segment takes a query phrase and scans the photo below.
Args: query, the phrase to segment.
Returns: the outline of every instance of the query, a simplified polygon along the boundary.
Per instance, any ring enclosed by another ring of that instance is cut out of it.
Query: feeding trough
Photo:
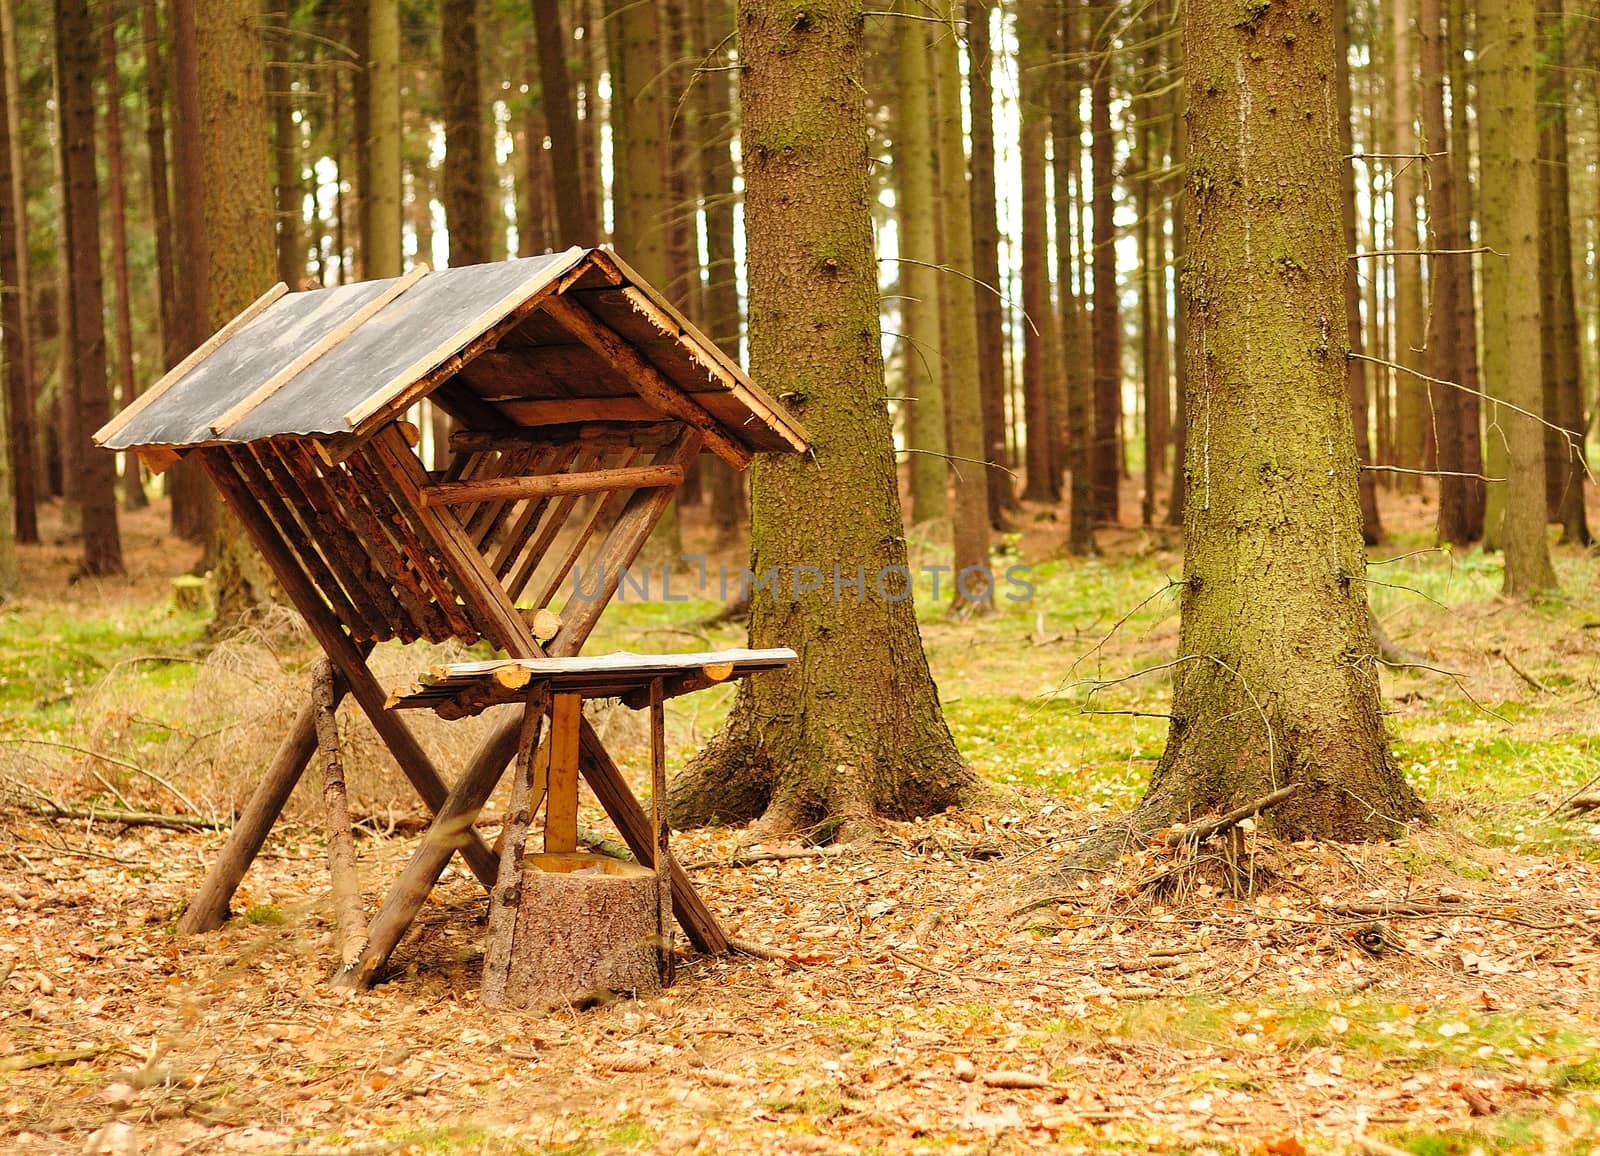
[[[484,887],[493,889],[502,864],[470,824],[520,749],[530,769],[546,702],[524,697],[523,718],[504,721],[451,781],[423,751],[366,664],[373,645],[389,640],[487,642],[514,660],[576,657],[695,459],[703,449],[742,470],[758,452],[801,452],[808,445],[802,427],[609,250],[573,248],[561,253],[298,293],[276,285],[95,434],[98,446],[135,453],[155,471],[192,455],[211,477],[311,629],[334,674],[320,709],[310,695],[179,925],[186,933],[214,929],[317,747],[317,724],[345,693],[352,694],[435,819],[342,973],[350,983],[374,982],[449,860],[458,850]],[[675,917],[697,949],[723,953],[728,940],[684,873],[656,848],[666,844],[581,712],[569,725],[573,762],[640,863],[663,880]],[[445,468],[430,472],[417,453],[417,429],[406,417],[425,398],[454,418]],[[577,567],[599,579],[578,598],[563,593]],[[330,847],[350,837],[330,822]]]

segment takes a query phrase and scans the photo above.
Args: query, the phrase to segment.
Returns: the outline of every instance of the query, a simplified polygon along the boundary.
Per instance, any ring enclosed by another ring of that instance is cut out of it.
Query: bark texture
[[[1089,471],[1095,520],[1115,523],[1119,517],[1121,394],[1121,327],[1115,252],[1115,204],[1114,141],[1111,122],[1111,99],[1115,13],[1113,4],[1094,4],[1089,8],[1091,116],[1093,193],[1093,429],[1089,449]]]
[[[1368,623],[1356,456],[1346,389],[1340,139],[1335,86],[1333,0],[1282,0],[1241,11],[1233,0],[1199,0],[1185,14],[1185,54],[1190,76],[1207,78],[1190,91],[1187,221],[1190,243],[1182,297],[1189,319],[1189,444],[1182,618],[1169,738],[1135,822],[1144,830],[1296,784],[1298,793],[1267,814],[1266,823],[1282,836],[1358,840],[1390,837],[1423,810],[1390,754],[1379,712],[1379,689]]]
[[[0,272],[4,289],[0,293],[0,331],[4,335],[6,426],[11,473],[10,489],[14,499],[13,515],[16,542],[30,544],[39,541],[37,518],[39,469],[34,411],[34,389],[25,188],[24,184],[15,19],[11,0],[0,0],[0,151]]]
[[[906,566],[880,346],[863,77],[863,6],[860,0],[817,0],[798,12],[785,0],[740,0],[738,7],[750,287],[750,368],[811,430],[814,456],[762,458],[752,469],[752,572],[780,568],[783,590],[752,597],[751,645],[788,645],[800,654],[793,667],[743,682],[729,722],[673,785],[669,803],[674,827],[747,820],[764,813],[767,831],[850,835],[876,815],[913,816],[953,805],[978,789],[943,720],[907,591],[889,568]],[[826,573],[824,588],[790,599],[794,566],[813,565]],[[848,586],[835,598],[829,571],[836,565],[846,580],[865,570],[860,599]]]
[[[401,20],[399,0],[368,0],[368,37],[369,59],[367,63],[371,131],[370,152],[370,189],[365,190],[369,233],[366,242],[365,262],[368,278],[398,277],[403,271],[402,203]],[[428,254],[419,254],[419,260],[428,261]]]
[[[1484,57],[1480,87],[1480,122],[1482,134],[1483,243],[1506,258],[1484,262],[1483,374],[1488,395],[1535,415],[1542,410],[1539,272],[1536,82],[1534,0],[1479,0],[1479,43],[1500,47]],[[1506,483],[1490,483],[1485,532],[1505,550],[1505,593],[1522,597],[1557,585],[1546,538],[1544,429],[1535,421],[1508,408],[1489,403],[1489,476],[1507,477]]]
[[[441,0],[441,96],[446,142],[443,170],[443,199],[449,236],[449,263],[453,268],[491,260],[491,249],[487,179],[488,171],[487,130],[482,104],[480,49],[478,31],[478,0]]]
[[[578,126],[572,85],[567,72],[566,53],[573,43],[563,29],[559,0],[533,0],[532,12],[537,48],[541,99],[551,144],[550,159],[553,174],[559,245],[594,245],[599,241],[593,205],[584,195]]]

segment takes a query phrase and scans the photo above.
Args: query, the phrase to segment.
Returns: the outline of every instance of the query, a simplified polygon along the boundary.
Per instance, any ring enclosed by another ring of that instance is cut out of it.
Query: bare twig
[[[1165,842],[1170,846],[1185,844],[1196,844],[1223,832],[1239,823],[1288,798],[1298,790],[1298,783],[1289,784],[1253,801],[1225,813],[1218,818],[1183,828],[1169,831],[1165,837]]]

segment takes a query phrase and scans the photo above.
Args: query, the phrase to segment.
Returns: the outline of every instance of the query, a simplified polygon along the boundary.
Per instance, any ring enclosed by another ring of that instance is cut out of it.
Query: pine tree
[[[1054,474],[1054,421],[1066,419],[1051,408],[1051,376],[1058,371],[1053,340],[1055,328],[1051,298],[1046,173],[1046,147],[1050,124],[1051,75],[1047,48],[1053,7],[1041,4],[1020,11],[1018,25],[1022,229],[1023,387],[1026,479],[1023,497],[1036,502],[1052,502],[1059,496],[1059,483]],[[1070,284],[1061,291],[1070,294]],[[1065,189],[1057,192],[1065,200]]]
[[[752,376],[789,404],[811,433],[814,456],[775,456],[756,461],[752,479],[752,573],[777,568],[786,589],[752,596],[751,644],[793,646],[801,658],[785,671],[742,683],[729,722],[671,788],[671,813],[674,826],[743,821],[766,812],[761,828],[767,836],[823,827],[839,838],[868,833],[874,815],[913,817],[957,803],[977,786],[954,747],[921,646],[910,592],[897,570],[907,565],[880,346],[877,273],[871,230],[861,0],[815,0],[798,20],[788,0],[739,0],[741,110],[750,278],[750,361]],[[827,576],[824,588],[789,598],[795,566],[814,566]],[[830,588],[834,566],[844,581],[865,578],[860,590]]]
[[[370,188],[365,190],[369,234],[366,240],[365,265],[368,278],[398,277],[403,271],[402,192],[401,43],[400,0],[365,0],[368,6],[367,22],[368,46],[367,76],[370,106]]]
[[[554,178],[555,203],[558,222],[559,245],[594,245],[599,239],[592,204],[585,196],[578,127],[571,83],[567,69],[567,54],[572,42],[563,29],[559,0],[533,0],[532,11],[538,54],[540,94],[551,144],[550,161]]]
[[[14,500],[6,530],[14,526],[15,542],[26,544],[39,542],[37,518],[39,467],[34,416],[35,392],[26,209],[15,20],[11,0],[0,0],[0,280],[0,354],[4,354],[5,432],[10,471],[8,500]]]
[[[1093,186],[1093,320],[1093,427],[1090,439],[1088,467],[1095,520],[1115,523],[1119,517],[1121,394],[1121,325],[1116,265],[1114,139],[1111,121],[1112,76],[1116,5],[1096,2],[1089,7],[1091,121]]]
[[[1189,474],[1180,632],[1168,741],[1134,822],[1140,833],[1294,784],[1298,791],[1266,814],[1279,836],[1357,840],[1388,837],[1423,810],[1387,748],[1368,624],[1356,456],[1346,389],[1341,186],[1333,0],[1284,0],[1253,7],[1242,21],[1232,0],[1192,0],[1185,19],[1185,60],[1191,77],[1209,78],[1190,90],[1186,214],[1191,238],[1181,297],[1189,318]]]
[[[488,187],[489,151],[486,144],[487,124],[483,109],[478,16],[479,0],[441,0],[441,100],[446,139],[442,191],[449,237],[449,262],[452,268],[491,260]]]

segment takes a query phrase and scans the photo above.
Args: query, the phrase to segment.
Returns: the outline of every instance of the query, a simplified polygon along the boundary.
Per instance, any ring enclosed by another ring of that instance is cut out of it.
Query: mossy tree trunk
[[[274,205],[265,110],[264,52],[260,32],[260,8],[251,0],[206,0],[194,7],[196,86],[203,112],[198,143],[203,180],[203,224],[206,261],[202,337],[222,327],[272,284],[275,265]],[[218,507],[207,555],[217,588],[213,633],[226,633],[265,605],[281,600],[277,583],[232,516]]]
[[[1478,18],[1479,45],[1485,50],[1480,75],[1481,170],[1483,243],[1491,251],[1483,266],[1483,377],[1488,395],[1535,415],[1542,409],[1539,271],[1536,78],[1534,0],[1480,0]],[[1544,429],[1534,420],[1491,402],[1488,407],[1489,475],[1508,479],[1488,486],[1485,538],[1505,550],[1505,593],[1522,596],[1556,586],[1546,535]]]
[[[1022,227],[1023,388],[1026,474],[1023,498],[1039,502],[1053,502],[1060,494],[1059,481],[1054,472],[1054,423],[1066,417],[1053,411],[1051,404],[1051,378],[1061,371],[1052,339],[1055,330],[1050,283],[1046,146],[1050,127],[1051,65],[1048,50],[1052,6],[1040,4],[1022,9],[1017,27],[1019,84]],[[1070,283],[1061,289],[1064,296],[1071,294]],[[1066,199],[1065,188],[1057,194]]]
[[[943,250],[939,286],[947,437],[953,487],[952,526],[954,579],[950,610],[957,614],[986,614],[994,611],[994,587],[988,576],[990,530],[986,452],[983,421],[982,339],[978,327],[970,187],[964,139],[960,66],[961,0],[946,0],[946,27],[936,30],[939,180]]]
[[[1353,153],[1352,99],[1348,58],[1350,17],[1348,0],[1337,0],[1335,5],[1336,63],[1338,71],[1336,82],[1339,105],[1341,151],[1348,157]],[[1352,357],[1348,364],[1348,387],[1358,460],[1363,467],[1373,461],[1369,434],[1368,363]],[[1356,261],[1348,259],[1343,278],[1349,348],[1354,355],[1365,353],[1360,307],[1361,292]],[[1381,542],[1384,536],[1377,500],[1376,472],[1363,469],[1360,480],[1360,496],[1364,542],[1370,546]],[[1341,170],[1341,214],[1343,238],[1347,253],[1357,252],[1354,161],[1346,161]]]
[[[993,61],[989,21],[996,0],[965,0],[969,108],[971,125],[971,200],[974,276],[987,287],[976,287],[975,297],[979,342],[979,376],[982,416],[983,460],[994,464],[986,470],[986,501],[992,529],[1006,529],[1018,505],[1007,468],[1011,463],[1007,445],[1005,396],[1007,389],[1001,297],[995,292],[1001,287],[994,123]]]
[[[936,217],[937,209],[932,131],[934,120],[932,52],[926,20],[910,18],[896,32],[898,119],[895,168],[901,263],[899,267],[904,384],[908,404],[907,439],[912,452],[908,463],[912,523],[919,524],[943,520],[949,515],[946,427],[938,302],[939,280]],[[900,0],[900,10],[908,16],[922,16],[920,0]]]
[[[787,0],[739,0],[738,9],[750,288],[751,374],[794,410],[812,434],[813,455],[763,458],[752,468],[752,573],[778,568],[783,586],[778,597],[760,590],[752,597],[751,645],[791,645],[800,655],[792,668],[742,683],[730,721],[672,787],[670,816],[677,827],[763,816],[767,834],[792,834],[821,825],[846,836],[867,827],[873,816],[910,817],[958,803],[976,788],[943,720],[906,588],[888,568],[907,565],[879,340],[877,273],[873,250],[863,66],[863,0],[813,0],[799,10]],[[790,599],[796,566],[815,566],[824,576],[822,588]],[[831,585],[834,566],[847,581],[865,571],[861,593]]]
[[[1424,810],[1389,752],[1379,710],[1379,686],[1368,625],[1356,455],[1346,386],[1340,136],[1337,115],[1334,0],[1279,0],[1242,11],[1233,0],[1198,0],[1185,13],[1185,54],[1191,86],[1186,216],[1190,245],[1181,298],[1189,317],[1186,539],[1181,628],[1168,742],[1134,822],[1144,831],[1297,783],[1300,790],[1266,817],[1281,836],[1358,840],[1389,837]]]

